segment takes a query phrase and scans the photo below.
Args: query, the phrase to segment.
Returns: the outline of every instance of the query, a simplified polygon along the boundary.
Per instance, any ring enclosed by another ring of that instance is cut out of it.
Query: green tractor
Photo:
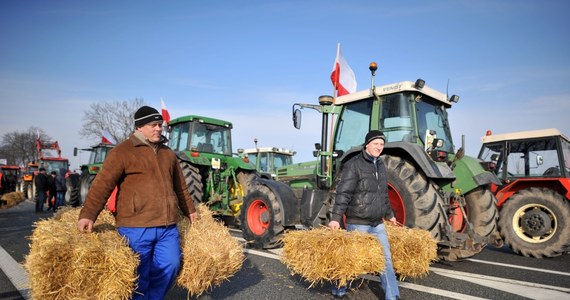
[[[245,157],[247,157],[252,164],[255,165],[256,170],[260,177],[267,178],[276,178],[276,169],[293,164],[293,156],[297,153],[288,149],[275,147],[257,147],[257,139],[254,138],[255,148],[245,149],[241,154]]]
[[[370,89],[334,98],[330,96],[319,96],[319,105],[297,103],[293,105],[293,125],[299,130],[301,123],[301,109],[308,108],[322,113],[321,141],[313,152],[317,160],[291,165],[277,170],[277,180],[259,179],[244,200],[241,223],[244,238],[257,248],[279,247],[284,230],[296,228],[312,228],[328,224],[335,195],[335,187],[344,163],[362,150],[363,140],[368,131],[376,129],[383,131],[388,140],[381,156],[386,166],[390,199],[397,221],[408,227],[417,227],[429,231],[439,244],[439,259],[452,261],[472,256],[480,252],[486,244],[496,241],[498,215],[495,197],[489,188],[490,183],[500,183],[493,173],[484,170],[477,159],[464,155],[464,146],[455,152],[448,120],[447,111],[459,96],[450,97],[425,85],[425,81],[419,79],[415,82],[406,81],[377,87],[374,84],[375,64],[371,64],[372,84]]]
[[[213,213],[215,217],[221,219],[229,225],[238,225],[240,210],[243,199],[256,175],[255,166],[249,163],[248,158],[239,156],[232,152],[231,135],[232,123],[223,120],[193,115],[188,115],[171,120],[168,124],[169,137],[168,146],[177,154],[190,194],[196,203],[205,204]]]
[[[81,174],[79,192],[80,203],[84,203],[85,199],[90,188],[96,176],[101,169],[104,161],[107,156],[108,152],[116,146],[113,144],[101,143],[90,148],[80,149],[74,147],[74,156],[78,156],[78,151],[86,151],[90,152],[88,163],[81,166]]]

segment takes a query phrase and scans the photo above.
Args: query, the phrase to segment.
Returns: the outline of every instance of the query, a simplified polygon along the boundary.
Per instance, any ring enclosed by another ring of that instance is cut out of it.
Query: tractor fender
[[[437,163],[432,160],[424,150],[422,146],[406,142],[390,142],[385,144],[385,146],[382,155],[390,155],[407,159],[421,169],[426,176],[431,179],[452,181],[456,179],[456,177],[454,173],[448,165],[441,163]]]
[[[283,226],[292,226],[298,223],[300,218],[299,213],[300,212],[299,203],[292,189],[287,185],[279,181],[259,177],[252,182],[252,184],[260,184],[265,186],[271,190],[274,193],[275,197],[279,204],[284,217],[283,220]]]
[[[454,187],[459,188],[465,193],[466,193],[480,186],[484,186],[490,184],[501,185],[502,183],[494,173],[484,170],[478,159],[468,156],[464,156],[460,159],[453,162],[453,172],[459,180],[454,183]]]

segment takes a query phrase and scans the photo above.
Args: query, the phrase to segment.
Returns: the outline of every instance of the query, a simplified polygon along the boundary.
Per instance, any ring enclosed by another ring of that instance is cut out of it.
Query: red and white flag
[[[341,52],[339,43],[337,47],[337,53],[334,65],[332,71],[331,76],[331,80],[336,91],[338,96],[340,96],[355,92],[357,87],[357,83],[355,78],[355,74],[346,61]]]
[[[113,137],[108,131],[104,130],[103,129],[102,136],[102,143],[107,144],[116,144],[116,140]]]
[[[162,98],[161,99],[161,112],[164,122],[166,122],[168,124],[170,120],[170,116],[168,111]]]

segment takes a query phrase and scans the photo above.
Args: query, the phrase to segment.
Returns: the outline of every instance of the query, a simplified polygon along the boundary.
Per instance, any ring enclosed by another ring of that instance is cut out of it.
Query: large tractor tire
[[[197,167],[191,165],[189,162],[179,161],[185,180],[189,193],[192,198],[195,205],[203,202],[204,197],[202,177]]]
[[[284,232],[283,219],[283,214],[279,203],[276,198],[275,194],[267,187],[263,185],[253,185],[244,200],[241,211],[241,225],[243,237],[250,246],[260,249],[268,249],[275,248],[281,245],[281,239]]]
[[[386,167],[390,201],[395,212],[396,218],[399,222],[409,227],[417,227],[429,231],[436,240],[442,240],[442,235],[441,228],[447,224],[445,220],[446,216],[441,205],[443,201],[442,197],[437,191],[434,184],[428,181],[423,174],[416,169],[411,163],[399,157],[384,155],[383,160]]]
[[[31,182],[25,182],[24,185],[24,189],[26,198],[34,201],[36,200],[35,197],[35,185],[32,180]]]
[[[444,234],[442,230],[447,226],[447,214],[444,209],[444,200],[436,188],[436,184],[430,181],[412,164],[408,161],[399,157],[384,155],[383,158],[386,168],[389,190],[389,198],[396,217],[397,221],[409,227],[416,227],[429,231],[434,238],[438,241],[445,240]],[[468,250],[456,248],[442,247],[438,252],[438,256],[440,260],[453,261],[472,256],[481,251],[483,249],[472,250]],[[472,211],[479,211],[484,209],[476,205]],[[472,218],[478,219],[478,217],[474,216]]]
[[[509,198],[501,207],[499,221],[499,230],[504,241],[516,253],[528,257],[542,258],[560,256],[570,249],[570,202],[561,195],[551,190],[543,188],[530,188],[519,191]]]
[[[97,175],[91,174],[86,174],[81,177],[80,185],[79,189],[80,191],[80,195],[81,203],[85,203],[85,200],[87,196],[89,190],[96,176]]]

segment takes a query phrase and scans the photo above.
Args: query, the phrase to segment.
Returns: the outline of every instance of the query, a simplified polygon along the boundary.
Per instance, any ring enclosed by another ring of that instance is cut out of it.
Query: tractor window
[[[292,164],[292,156],[283,154],[275,153],[274,154],[274,166],[275,168],[279,168],[287,165]]]
[[[360,101],[346,105],[340,117],[337,127],[334,150],[341,150],[345,152],[353,147],[362,146],[364,138],[369,130],[372,106],[372,101]]]
[[[478,158],[485,162],[489,162],[490,171],[493,171],[499,178],[503,178],[502,177],[504,166],[503,162],[504,160],[504,143],[499,143],[497,144],[484,144],[479,154]]]
[[[447,115],[443,107],[439,105],[435,105],[424,96],[420,102],[416,104],[417,113],[418,131],[421,139],[425,146],[426,139],[425,135],[427,130],[434,131],[437,139],[443,139],[444,143],[441,149],[449,153],[453,153],[453,143],[447,121]]]
[[[168,144],[171,149],[175,151],[183,151],[187,150],[188,140],[188,134],[190,123],[181,123],[172,127],[169,138]]]
[[[399,94],[387,95],[382,103],[382,114],[380,127],[386,137],[388,142],[405,141],[412,142],[414,133],[412,121],[410,113],[410,100],[411,94],[407,93],[408,94],[397,93]]]
[[[560,167],[556,142],[556,138],[547,138],[545,139],[539,139],[519,141],[514,141],[509,143],[509,152],[507,170],[510,177],[529,177],[560,176]]]
[[[191,147],[197,149],[197,151],[202,152],[221,154],[231,156],[231,140],[230,129],[228,128],[210,124],[194,123],[191,141]]]

